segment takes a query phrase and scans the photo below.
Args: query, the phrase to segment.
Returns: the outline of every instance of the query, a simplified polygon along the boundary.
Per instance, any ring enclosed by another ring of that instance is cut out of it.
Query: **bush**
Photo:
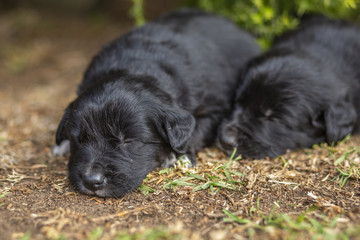
[[[299,17],[306,13],[320,13],[330,17],[337,18],[354,20],[360,23],[360,5],[358,0],[274,0],[184,0],[182,6],[196,7],[222,15],[230,19],[242,27],[253,33],[257,37],[260,44],[264,49],[269,47],[274,37],[289,29],[296,27],[299,22]],[[139,7],[139,1],[144,4],[146,0],[133,0],[135,6]]]
[[[205,0],[186,0],[185,5],[197,7],[220,14],[227,17],[232,20],[240,26],[250,31],[258,38],[260,45],[264,48],[268,48],[274,37],[289,29],[296,27],[299,22],[299,17],[306,13],[320,13],[333,18],[351,19],[360,15],[358,0],[295,0],[291,1],[287,0]]]

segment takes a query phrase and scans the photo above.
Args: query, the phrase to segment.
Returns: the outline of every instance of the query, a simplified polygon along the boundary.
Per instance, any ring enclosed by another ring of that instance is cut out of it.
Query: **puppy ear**
[[[344,95],[340,100],[330,105],[324,115],[326,128],[326,139],[329,144],[335,143],[343,138],[347,135],[351,133],[356,123],[357,115],[355,108],[350,99],[349,93]]]
[[[160,135],[165,141],[165,142],[169,143],[172,148],[176,153],[180,154],[184,154],[187,150],[188,143],[195,128],[195,120],[193,116],[188,112],[181,109],[173,109],[169,110],[163,111],[160,117],[160,121],[156,121],[156,126],[158,131]]]
[[[65,128],[68,122],[69,122],[71,110],[72,104],[70,104],[66,109],[64,113],[63,117],[59,124],[56,134],[56,144],[59,145],[65,140],[68,140],[68,137],[66,133]]]

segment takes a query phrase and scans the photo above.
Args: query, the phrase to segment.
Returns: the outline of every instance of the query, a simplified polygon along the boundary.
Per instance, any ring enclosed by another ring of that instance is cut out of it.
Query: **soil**
[[[75,96],[75,90],[90,59],[106,43],[131,28],[131,23],[112,23],[103,18],[78,18],[63,16],[51,16],[28,10],[17,10],[0,15],[0,196],[0,239],[92,239],[99,232],[100,239],[112,239],[123,234],[135,237],[134,233],[143,233],[151,229],[162,229],[166,234],[154,239],[165,239],[175,237],[179,239],[239,239],[264,237],[270,239],[285,239],[295,232],[298,239],[313,238],[313,233],[295,228],[291,232],[281,225],[271,224],[264,217],[285,214],[296,220],[305,213],[323,224],[329,219],[337,219],[336,226],[331,228],[334,236],[346,229],[360,227],[360,184],[359,180],[360,150],[360,137],[352,137],[336,146],[319,145],[309,149],[290,151],[281,157],[273,159],[242,159],[231,162],[227,169],[223,167],[230,158],[215,148],[207,149],[198,154],[198,167],[191,169],[178,168],[168,170],[158,169],[148,175],[143,184],[151,188],[149,193],[137,190],[120,199],[100,198],[80,194],[74,190],[67,180],[67,157],[54,157],[51,153],[56,129],[66,106]],[[222,209],[230,211],[242,219],[249,219],[254,225],[223,221],[227,216]],[[225,186],[215,185],[194,191],[195,187],[207,181],[225,182]],[[231,170],[232,178],[237,180],[227,184],[226,171]],[[264,230],[248,226],[265,226]],[[358,235],[353,234],[349,237],[360,239]],[[347,180],[342,187],[341,180]]]

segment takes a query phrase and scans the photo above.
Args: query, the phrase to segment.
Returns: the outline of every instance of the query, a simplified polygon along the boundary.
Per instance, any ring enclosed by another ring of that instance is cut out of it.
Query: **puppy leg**
[[[70,141],[68,140],[64,140],[59,144],[61,145],[55,145],[53,148],[52,152],[54,156],[63,156],[68,153],[70,152]]]

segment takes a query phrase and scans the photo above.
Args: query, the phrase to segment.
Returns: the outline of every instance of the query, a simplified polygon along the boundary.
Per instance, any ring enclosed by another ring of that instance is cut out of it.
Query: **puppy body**
[[[219,130],[219,146],[229,152],[236,146],[239,154],[249,157],[259,158],[268,156],[274,157],[283,153],[288,149],[293,149],[311,146],[316,143],[325,142],[332,143],[340,140],[350,133],[359,131],[360,95],[360,29],[354,25],[321,17],[313,17],[305,20],[298,29],[285,34],[277,40],[270,51],[250,61],[242,76],[244,83],[237,91],[233,114],[223,122]]]
[[[195,153],[205,146],[211,144],[216,137],[216,128],[223,116],[229,112],[232,90],[236,83],[237,70],[250,58],[259,53],[259,49],[252,37],[225,19],[203,12],[192,10],[181,10],[132,31],[105,47],[92,61],[78,90],[78,98],[69,105],[59,126],[56,139],[57,146],[70,140],[69,179],[75,187],[83,193],[117,197],[121,196],[137,187],[149,172],[173,158],[186,154],[195,165]]]

